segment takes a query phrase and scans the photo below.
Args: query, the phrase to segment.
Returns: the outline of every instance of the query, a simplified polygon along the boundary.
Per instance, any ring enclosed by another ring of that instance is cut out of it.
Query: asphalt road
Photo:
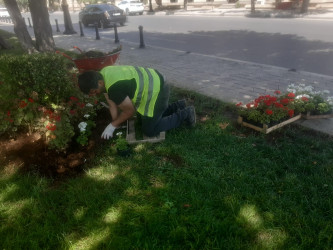
[[[120,41],[139,42],[139,26],[143,25],[145,44],[165,48],[184,51],[190,53],[195,53],[235,59],[271,65],[333,76],[333,32],[330,32],[333,24],[333,20],[316,20],[299,18],[295,19],[285,18],[252,18],[240,17],[200,16],[145,15],[141,16],[129,16],[126,25],[118,28],[118,34]],[[63,29],[63,17],[61,12],[57,12],[50,15],[51,23],[54,27],[57,18],[61,32]],[[99,30],[100,37],[114,38],[113,28]],[[84,36],[96,36],[94,27],[83,28]],[[71,15],[75,29],[79,34],[78,12]]]

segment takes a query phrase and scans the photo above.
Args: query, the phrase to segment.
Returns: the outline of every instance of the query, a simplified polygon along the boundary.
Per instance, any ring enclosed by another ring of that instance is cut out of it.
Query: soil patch
[[[83,165],[95,156],[97,148],[106,143],[100,137],[105,127],[108,123],[110,119],[110,115],[107,109],[98,110],[96,121],[96,125],[89,139],[88,145],[83,147],[73,140],[73,141],[65,152],[56,152],[58,151],[48,149],[44,139],[41,135],[37,134],[18,133],[15,139],[3,138],[0,139],[0,167],[6,172],[14,172],[18,171],[27,172],[33,172],[42,176],[53,178],[76,175],[83,171]]]

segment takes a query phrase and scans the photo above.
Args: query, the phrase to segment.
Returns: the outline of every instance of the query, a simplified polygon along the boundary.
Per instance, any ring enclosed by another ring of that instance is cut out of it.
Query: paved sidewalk
[[[138,44],[121,41],[123,48],[119,59],[116,63],[124,65],[134,65],[155,68],[165,74],[169,84],[196,92],[227,102],[235,103],[241,102],[245,103],[250,101],[262,94],[271,94],[276,90],[285,90],[290,83],[301,83],[314,86],[316,90],[328,90],[333,94],[333,77],[306,72],[299,71],[295,72],[289,71],[285,68],[278,67],[260,64],[205,55],[155,47],[146,45],[146,48],[140,49]],[[118,46],[113,39],[109,39],[97,40],[93,38],[85,37],[74,35],[68,40],[68,36],[60,35],[54,35],[56,46],[71,50],[75,45],[86,51],[96,49],[106,52],[111,50]],[[314,120],[300,121],[299,123],[305,126],[328,134],[333,136],[333,119],[323,119],[319,120]]]

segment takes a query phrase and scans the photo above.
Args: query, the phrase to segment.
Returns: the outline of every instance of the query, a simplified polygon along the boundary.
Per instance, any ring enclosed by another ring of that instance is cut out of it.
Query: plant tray
[[[149,137],[145,136],[144,135],[142,140],[138,140],[136,139],[135,128],[135,124],[134,119],[129,119],[131,120],[127,120],[127,127],[126,140],[127,140],[129,144],[142,143],[148,142],[151,143],[161,142],[161,141],[165,140],[165,132],[161,132],[158,136],[154,137]]]
[[[302,118],[305,119],[320,119],[329,118],[333,118],[333,113],[328,114],[316,115],[311,115],[311,113],[309,112],[305,113],[307,114],[302,114]]]
[[[238,119],[238,123],[242,125],[243,126],[251,128],[262,133],[267,134],[275,130],[293,122],[300,119],[301,118],[301,114],[298,115],[293,117],[280,123],[269,127],[267,124],[263,124],[262,127],[252,124],[248,122],[243,121],[243,117],[239,116]]]

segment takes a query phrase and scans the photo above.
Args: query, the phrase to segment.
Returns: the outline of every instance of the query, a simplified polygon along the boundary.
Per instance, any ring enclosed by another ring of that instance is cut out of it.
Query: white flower
[[[309,98],[310,98],[310,96],[306,94],[303,94],[296,96],[295,100],[296,99],[300,99],[304,97]]]
[[[323,93],[325,94],[329,94],[331,92],[328,90],[324,90]]]
[[[117,136],[121,136],[122,134],[122,132],[120,132],[116,133]]]
[[[78,124],[78,126],[80,130],[80,132],[85,132],[86,131],[87,123],[86,122],[82,122]]]
[[[88,104],[87,102],[86,107],[93,107],[93,105],[89,103]]]
[[[89,118],[91,116],[89,114],[85,114],[84,116],[85,118]]]

